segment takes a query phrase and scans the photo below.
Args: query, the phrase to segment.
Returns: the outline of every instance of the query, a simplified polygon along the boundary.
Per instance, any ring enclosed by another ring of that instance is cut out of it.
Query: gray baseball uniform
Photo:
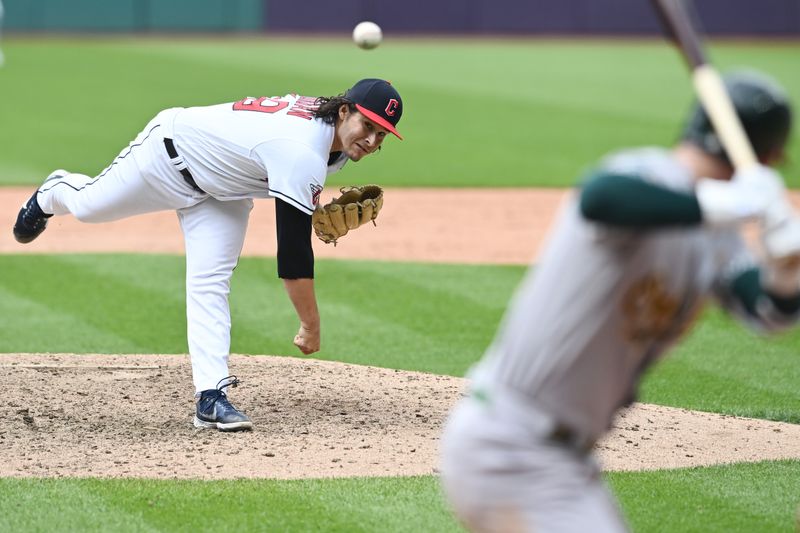
[[[485,360],[472,372],[475,382],[497,384],[524,393],[563,422],[595,439],[609,427],[616,409],[632,400],[634,383],[641,371],[687,329],[708,296],[718,296],[723,305],[733,305],[725,296],[726,275],[754,262],[735,229],[685,228],[644,232],[599,226],[582,217],[575,202],[569,206],[547,245],[540,265],[528,273]],[[663,150],[646,149],[613,156],[604,166],[610,172],[638,175],[669,188],[691,191],[693,177]]]
[[[458,405],[447,424],[442,443],[443,484],[456,511],[468,527],[476,531],[495,531],[499,523],[506,531],[625,531],[625,526],[589,452],[592,445],[610,426],[617,409],[633,401],[636,385],[642,372],[689,328],[706,300],[713,297],[722,307],[756,325],[770,329],[784,326],[788,319],[768,305],[749,313],[731,289],[731,281],[757,265],[734,227],[714,228],[701,224],[645,229],[594,223],[583,215],[577,197],[565,206],[536,268],[530,270],[516,293],[496,337],[482,361],[471,371],[471,394]],[[639,180],[691,197],[694,185],[693,174],[665,149],[647,148],[613,154],[601,164],[601,174]]]

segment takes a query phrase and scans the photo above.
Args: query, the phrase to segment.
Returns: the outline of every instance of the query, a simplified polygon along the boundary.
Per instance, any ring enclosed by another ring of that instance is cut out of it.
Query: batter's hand
[[[768,212],[769,208],[777,203],[785,201],[786,190],[782,178],[777,172],[763,165],[755,165],[735,173],[731,181],[724,181],[704,178],[697,181],[696,193],[705,223],[715,226],[725,226],[736,225],[751,220],[763,218]]]
[[[301,325],[299,330],[293,341],[294,345],[298,347],[304,355],[308,355],[319,351],[320,347],[320,332],[319,328],[315,329],[304,327],[306,326]]]
[[[762,285],[773,294],[785,297],[795,297],[800,291],[800,216],[796,214],[787,201],[785,205],[778,204],[776,208],[780,210],[776,213],[767,215],[762,224],[761,242],[766,256],[762,269]]]

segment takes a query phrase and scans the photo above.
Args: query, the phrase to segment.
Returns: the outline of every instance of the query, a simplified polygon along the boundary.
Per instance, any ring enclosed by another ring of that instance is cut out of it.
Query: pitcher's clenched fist
[[[319,351],[320,347],[320,330],[318,326],[316,329],[309,329],[302,325],[294,339],[294,345],[298,347],[305,355],[308,355]]]

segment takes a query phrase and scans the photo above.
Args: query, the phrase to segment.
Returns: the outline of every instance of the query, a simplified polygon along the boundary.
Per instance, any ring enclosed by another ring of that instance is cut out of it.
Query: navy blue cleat
[[[45,214],[37,202],[38,189],[27,202],[23,205],[18,214],[16,222],[13,228],[13,233],[16,240],[21,243],[29,243],[38,237],[46,228],[48,220],[52,215]]]
[[[223,389],[231,385],[236,387],[240,382],[234,375],[221,379],[216,389],[204,390],[196,395],[196,414],[194,420],[194,427],[204,429],[217,429],[221,431],[234,431],[251,430],[253,425],[249,417],[237,410],[229,401]],[[225,380],[229,380],[225,384],[220,386]]]
[[[23,205],[18,214],[17,220],[13,228],[13,233],[16,240],[21,243],[29,243],[38,237],[46,228],[48,220],[53,214],[45,214],[42,210],[38,202],[37,197],[39,190],[37,190],[27,202]],[[68,174],[67,170],[60,169],[53,172],[45,179],[45,183],[54,179],[62,178]]]

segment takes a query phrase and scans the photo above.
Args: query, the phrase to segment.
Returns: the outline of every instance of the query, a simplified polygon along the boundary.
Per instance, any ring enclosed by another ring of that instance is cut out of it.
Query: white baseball
[[[363,49],[372,49],[378,46],[382,40],[382,31],[380,27],[373,22],[367,21],[363,21],[355,26],[353,33],[353,39],[357,46]]]

